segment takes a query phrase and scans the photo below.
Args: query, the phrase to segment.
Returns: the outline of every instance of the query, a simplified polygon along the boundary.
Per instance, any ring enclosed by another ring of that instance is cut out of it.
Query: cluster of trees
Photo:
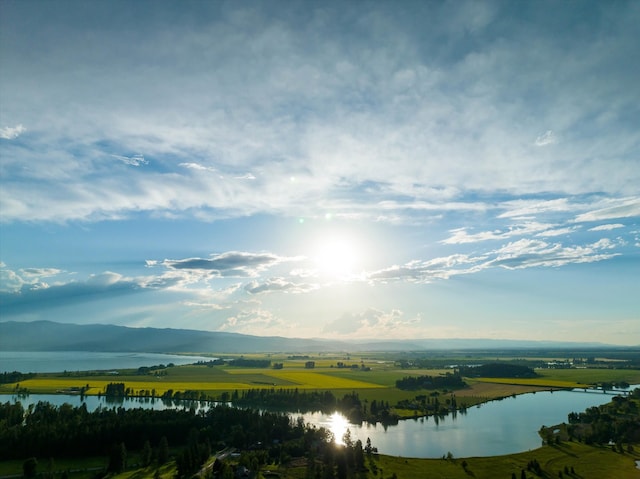
[[[2,372],[0,375],[0,384],[8,384],[17,383],[24,380],[30,379],[36,376],[36,373],[23,373],[15,371],[13,372]]]
[[[228,362],[229,366],[243,367],[254,368],[269,368],[272,362],[268,359],[249,359],[241,357]]]
[[[178,477],[189,477],[199,470],[215,450],[227,447],[241,449],[240,465],[253,472],[266,463],[285,463],[294,457],[307,457],[309,477],[327,479],[345,479],[366,470],[365,457],[372,455],[375,451],[370,442],[364,447],[361,441],[352,441],[348,432],[343,439],[345,446],[336,446],[331,433],[323,428],[307,427],[301,418],[293,422],[287,415],[221,406],[196,414],[192,411],[110,408],[88,412],[86,406],[74,407],[68,404],[57,407],[43,401],[25,410],[19,402],[14,404],[8,402],[0,405],[0,460],[33,458],[28,465],[37,464],[37,457],[54,457],[58,458],[103,455],[108,458],[106,471],[116,473],[125,469],[131,451],[135,451],[144,467],[153,463],[162,464],[169,459],[169,443],[174,449]],[[229,479],[234,476],[228,464],[217,461],[213,468],[218,477]],[[350,400],[354,402],[358,398],[351,395]]]
[[[211,360],[205,361],[204,360],[196,362],[195,365],[200,366],[205,366],[209,367],[220,366],[224,365],[225,363],[224,359],[220,358],[216,358]]]
[[[453,373],[447,373],[443,375],[435,376],[421,375],[423,376],[407,376],[402,379],[396,380],[396,387],[399,389],[408,390],[431,389],[454,388],[461,388],[466,387],[466,383],[462,380],[462,376],[457,371]]]
[[[572,412],[568,416],[569,425],[567,429],[570,438],[575,438],[588,444],[606,444],[612,441],[618,445],[617,450],[623,450],[622,443],[632,443],[640,441],[640,405],[640,389],[635,389],[629,397],[615,396],[609,404],[588,408],[585,412],[579,413]]]
[[[105,388],[104,393],[106,397],[111,398],[123,398],[129,396],[130,390],[126,388],[124,383],[109,383]]]
[[[534,378],[538,376],[536,372],[529,367],[510,363],[491,363],[473,367],[469,366],[461,366],[459,369],[459,374],[463,376],[472,377],[508,378]]]
[[[259,388],[255,389],[243,390],[240,394],[237,390],[233,392],[230,399],[233,404],[239,406],[267,407],[269,408],[303,412],[315,411],[330,412],[336,409],[337,403],[337,399],[331,391],[312,391],[293,389],[273,388],[269,389]]]
[[[168,363],[167,365],[161,364],[147,367],[147,366],[140,367],[136,370],[138,375],[157,374],[161,371],[164,372],[167,368],[171,368],[176,365],[173,363]]]
[[[458,404],[455,395],[452,395],[441,400],[438,393],[434,392],[430,397],[425,395],[417,395],[413,400],[407,399],[399,401],[397,407],[405,409],[411,409],[424,414],[446,415],[451,411],[458,411]],[[466,408],[463,404],[460,408],[461,412],[466,412]]]
[[[124,444],[127,450],[141,451],[148,440],[152,444],[160,444],[162,437],[175,447],[187,443],[194,428],[198,433],[199,443],[206,439],[211,444],[217,444],[223,440],[226,445],[244,449],[256,443],[270,444],[274,441],[282,443],[300,435],[285,414],[239,409],[221,405],[197,414],[190,411],[169,409],[161,411],[143,409],[99,408],[93,412],[88,412],[85,404],[77,408],[67,404],[56,407],[47,402],[39,402],[25,410],[19,402],[14,403],[6,402],[0,406],[0,460],[18,459],[28,457],[72,457],[108,454],[114,446]]]
[[[355,423],[366,421],[375,423],[380,422],[388,424],[397,422],[398,417],[391,412],[391,407],[388,402],[372,400],[370,404],[361,400],[356,392],[346,394],[341,398],[336,397],[331,391],[310,391],[294,389],[272,389],[253,389],[245,390],[239,393],[236,389],[229,399],[235,406],[256,407],[262,407],[302,412],[319,411],[327,413],[335,411],[339,411],[351,421]]]
[[[620,381],[618,382],[604,382],[598,383],[598,387],[602,388],[604,390],[611,390],[615,388],[620,389],[627,389],[631,386],[628,382],[624,381]]]
[[[340,369],[346,369],[344,368],[355,369],[360,369],[364,371],[370,371],[371,369],[372,368],[368,367],[363,363],[358,364],[356,363],[350,364],[350,365],[344,362],[340,361],[336,362],[336,367]],[[332,364],[331,367],[335,367]]]

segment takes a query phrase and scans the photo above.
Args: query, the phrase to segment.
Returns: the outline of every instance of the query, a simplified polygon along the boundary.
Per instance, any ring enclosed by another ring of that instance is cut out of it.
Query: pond
[[[396,456],[428,458],[441,457],[450,452],[456,457],[490,456],[510,454],[535,449],[542,444],[537,432],[542,425],[550,426],[567,421],[567,415],[571,412],[581,412],[590,407],[604,404],[612,400],[613,395],[593,392],[585,392],[580,389],[571,391],[540,392],[521,395],[487,403],[468,409],[466,413],[451,414],[443,418],[430,417],[400,421],[397,425],[385,426],[378,424],[351,424],[341,415],[336,413],[329,415],[320,413],[292,414],[295,419],[301,415],[306,423],[330,429],[339,442],[348,429],[353,441],[360,439],[364,445],[368,437],[381,453]],[[108,402],[105,397],[88,396],[83,399],[90,411],[100,407],[115,407],[164,409],[168,407],[191,408],[208,408],[207,404],[188,402],[168,404],[158,399],[127,399],[116,402]],[[20,398],[16,396],[0,396],[0,402],[20,400],[25,407],[40,401],[47,401],[56,405],[67,403],[76,406],[83,404],[80,396],[50,395],[36,395]]]

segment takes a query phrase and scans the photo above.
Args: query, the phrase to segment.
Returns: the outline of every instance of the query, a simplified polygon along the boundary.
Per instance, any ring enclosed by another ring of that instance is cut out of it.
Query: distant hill
[[[24,322],[9,321],[0,323],[0,351],[77,351],[173,353],[178,352],[223,353],[270,352],[284,352],[397,351],[458,350],[477,350],[542,349],[547,348],[566,349],[603,347],[607,345],[595,343],[569,343],[545,341],[467,339],[446,339],[338,341],[334,340],[252,336],[234,333],[179,329],[139,328],[97,324],[81,325],[46,321]]]
[[[217,352],[236,353],[253,351],[260,352],[295,351],[326,351],[329,345],[315,340],[277,337],[262,337],[223,332],[215,332],[181,329],[135,328],[121,326],[96,324],[84,325],[58,323],[46,321],[34,322],[0,322],[0,350],[9,351],[91,351],[114,352]]]

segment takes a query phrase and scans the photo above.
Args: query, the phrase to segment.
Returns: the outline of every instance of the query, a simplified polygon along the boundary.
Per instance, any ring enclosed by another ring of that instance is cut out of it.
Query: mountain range
[[[137,328],[112,325],[96,324],[83,325],[45,321],[23,322],[7,321],[0,323],[0,351],[80,351],[176,353],[180,352],[207,353],[288,352],[292,353],[309,352],[408,351],[545,349],[570,349],[611,347],[600,343],[586,343],[546,341],[479,339],[423,339],[401,340],[341,340],[255,336],[236,333],[181,329]]]

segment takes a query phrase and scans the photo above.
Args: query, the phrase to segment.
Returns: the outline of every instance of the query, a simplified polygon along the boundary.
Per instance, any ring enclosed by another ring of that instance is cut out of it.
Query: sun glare
[[[358,259],[358,252],[355,243],[348,238],[335,236],[324,238],[316,244],[312,259],[313,259],[319,272],[324,275],[335,278],[342,278],[353,274],[357,265]]]
[[[329,418],[328,428],[331,432],[333,434],[335,443],[339,445],[344,445],[344,437],[347,432],[349,424],[348,420],[341,414],[335,411]]]

